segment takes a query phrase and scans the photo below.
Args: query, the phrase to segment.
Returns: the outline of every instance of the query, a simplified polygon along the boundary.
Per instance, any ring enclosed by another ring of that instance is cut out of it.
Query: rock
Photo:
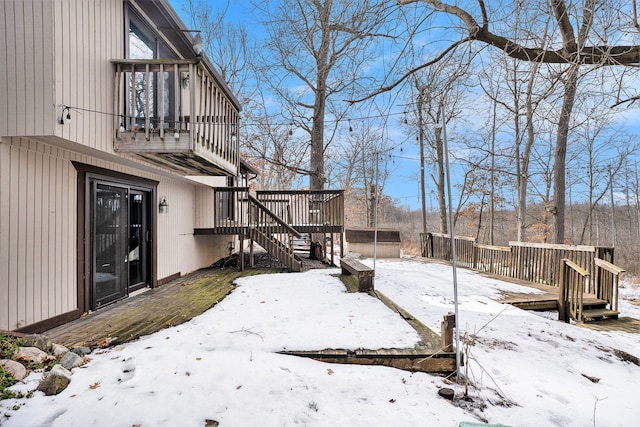
[[[0,361],[0,366],[5,372],[13,377],[17,381],[21,381],[25,378],[27,371],[25,367],[20,363],[12,360],[4,359]]]
[[[88,347],[77,347],[70,350],[74,353],[80,356],[85,356],[90,354],[91,353],[91,349]]]
[[[85,363],[83,358],[73,352],[69,351],[61,358],[60,364],[65,368],[69,370],[73,368],[81,366]]]
[[[60,365],[55,365],[52,369],[40,383],[36,390],[42,391],[47,396],[57,395],[67,387],[70,382],[71,372]]]
[[[454,399],[455,393],[453,389],[449,388],[442,388],[438,390],[438,394],[442,397],[448,400],[452,400]]]
[[[57,358],[58,358],[69,352],[69,349],[65,346],[54,343],[53,342],[51,351],[53,355]]]
[[[32,334],[27,336],[23,338],[23,342],[25,347],[35,347],[45,352],[51,351],[52,344],[51,340],[47,337],[43,335],[36,334]]]
[[[13,360],[22,362],[26,364],[31,364],[29,363],[37,364],[44,363],[50,360],[51,358],[48,354],[36,347],[20,347],[18,353],[14,356]]]

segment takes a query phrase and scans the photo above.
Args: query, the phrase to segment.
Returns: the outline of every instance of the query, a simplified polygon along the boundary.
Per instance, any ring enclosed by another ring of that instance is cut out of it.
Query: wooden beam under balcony
[[[209,150],[200,149],[196,144],[192,150],[190,132],[180,132],[177,139],[173,133],[165,132],[163,137],[156,133],[151,133],[148,141],[144,132],[134,132],[126,131],[121,133],[121,137],[114,139],[114,148],[115,152],[135,154],[152,162],[187,175],[233,176],[237,175],[237,165]]]

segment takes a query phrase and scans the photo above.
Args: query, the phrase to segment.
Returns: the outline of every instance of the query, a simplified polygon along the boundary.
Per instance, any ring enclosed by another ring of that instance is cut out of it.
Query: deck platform
[[[150,334],[171,326],[185,322],[202,313],[216,304],[234,289],[233,280],[240,276],[283,271],[279,269],[250,269],[243,273],[233,270],[203,269],[172,281],[155,289],[151,289],[91,313],[84,317],[44,332],[52,341],[66,346],[70,348],[82,346],[92,347],[106,347],[137,339],[140,336]]]

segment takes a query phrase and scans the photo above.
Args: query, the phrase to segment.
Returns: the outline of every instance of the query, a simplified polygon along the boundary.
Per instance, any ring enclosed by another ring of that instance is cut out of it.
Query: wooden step
[[[584,320],[593,320],[607,318],[617,318],[619,313],[618,311],[608,309],[604,308],[598,309],[582,310],[582,316]]]

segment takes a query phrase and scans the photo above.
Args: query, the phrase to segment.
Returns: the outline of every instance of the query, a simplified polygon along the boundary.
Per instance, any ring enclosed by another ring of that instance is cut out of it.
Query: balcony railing
[[[344,203],[343,190],[274,190],[272,191],[257,191],[257,199],[286,222],[297,230],[302,233],[337,232],[341,232],[344,224]]]
[[[199,60],[140,60],[124,59],[111,61],[115,66],[115,92],[114,109],[116,113],[114,123],[115,134],[114,149],[119,152],[135,153],[159,164],[193,175],[236,175],[239,165],[238,132],[239,108],[227,91]]]
[[[338,233],[343,231],[344,219],[344,205],[343,190],[286,190],[282,191],[258,191],[255,198],[276,217],[300,233]],[[250,219],[256,214],[251,211],[252,207],[249,201],[249,190],[245,187],[219,187],[214,189],[214,227],[206,233],[225,234],[246,234],[248,228],[255,225]],[[204,233],[204,229],[198,232]]]

